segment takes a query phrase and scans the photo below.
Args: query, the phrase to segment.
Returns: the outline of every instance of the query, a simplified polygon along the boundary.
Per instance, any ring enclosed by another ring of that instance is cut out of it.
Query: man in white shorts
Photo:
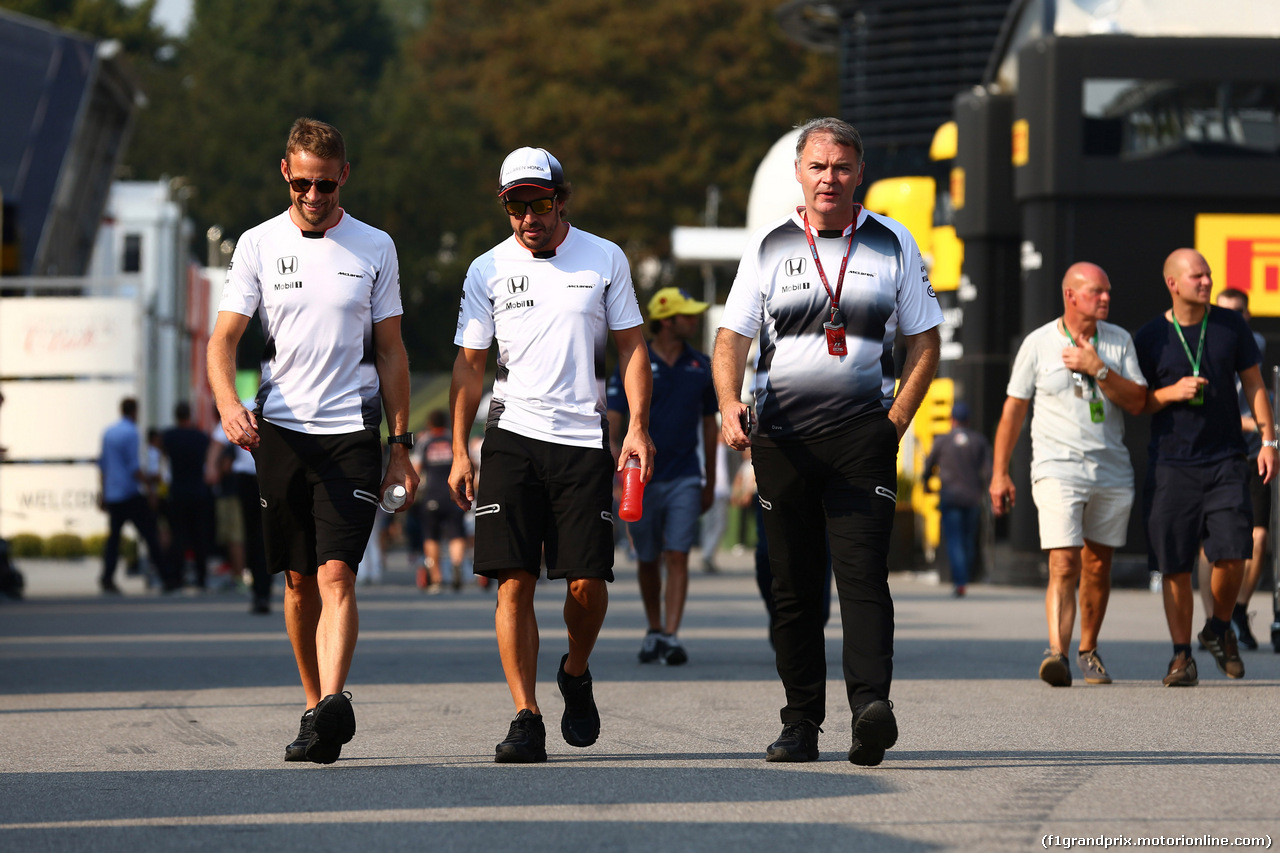
[[[560,731],[569,745],[583,748],[595,743],[601,726],[587,662],[605,617],[613,564],[612,482],[616,463],[610,453],[605,391],[605,346],[610,331],[616,344],[630,415],[617,463],[618,471],[629,457],[638,456],[644,481],[653,475],[654,446],[647,431],[652,381],[640,313],[625,256],[617,245],[571,226],[564,216],[571,190],[558,160],[542,148],[519,148],[501,166],[498,196],[514,234],[472,262],[465,280],[455,341],[459,348],[452,375],[453,464],[448,481],[455,503],[467,510],[475,500],[475,573],[498,581],[495,624],[501,661],[517,714],[494,756],[498,763],[546,762],[545,729],[535,693],[539,636],[533,601],[544,555],[549,579],[567,579],[564,618],[568,632],[568,652],[560,660],[557,682],[565,704]],[[480,457],[484,475],[477,494],[467,438],[483,392],[488,349],[497,340],[497,373]]]
[[[351,174],[341,133],[323,122],[302,118],[293,123],[280,167],[292,201],[288,210],[245,232],[237,243],[208,349],[209,379],[225,433],[232,443],[253,451],[258,475],[267,562],[272,573],[285,573],[284,615],[307,703],[297,738],[285,748],[285,760],[332,764],[355,733],[355,716],[344,688],[358,635],[355,577],[370,536],[381,493],[395,483],[405,486],[411,506],[418,480],[410,459],[408,360],[402,340],[398,259],[390,235],[355,219],[339,207],[339,190]],[[236,348],[253,313],[259,312],[266,341],[259,389],[252,412],[242,405],[235,388]],[[384,406],[390,422],[390,459],[383,476],[379,430]]]
[[[1106,684],[1112,681],[1097,651],[1097,641],[1109,598],[1113,549],[1124,544],[1134,492],[1133,470],[1124,441],[1124,413],[1141,414],[1146,401],[1146,386],[1128,331],[1107,322],[1111,286],[1105,271],[1093,264],[1081,261],[1068,268],[1062,283],[1064,315],[1027,334],[1017,353],[994,443],[993,474],[989,489],[995,515],[1007,513],[1015,503],[1015,488],[1008,471],[1011,457],[1033,396],[1037,399],[1032,422],[1032,496],[1038,511],[1042,550],[1049,551],[1049,580],[1045,603],[1050,645],[1039,668],[1040,679],[1053,686],[1070,686],[1073,680],[1067,658],[1077,610],[1076,589],[1078,584],[1081,633],[1077,662],[1087,684]]]

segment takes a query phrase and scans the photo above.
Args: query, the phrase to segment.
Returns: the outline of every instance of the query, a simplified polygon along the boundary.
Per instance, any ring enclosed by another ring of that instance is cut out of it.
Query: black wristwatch
[[[388,445],[397,444],[402,444],[411,450],[414,445],[414,437],[412,433],[406,433],[395,435],[389,435],[387,439]]]

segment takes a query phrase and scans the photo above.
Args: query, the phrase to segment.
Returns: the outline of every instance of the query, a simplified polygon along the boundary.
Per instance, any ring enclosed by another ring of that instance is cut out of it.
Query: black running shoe
[[[315,708],[307,710],[302,716],[298,737],[285,747],[285,761],[303,761],[307,759],[306,752],[307,748],[316,737],[314,726]]]
[[[818,725],[809,720],[802,720],[784,724],[779,738],[766,749],[766,762],[803,762],[819,760],[818,734],[822,731]]]
[[[1235,626],[1239,644],[1250,650],[1257,650],[1259,646],[1258,642],[1251,630],[1249,621],[1252,614],[1240,611],[1233,613],[1232,621]]]
[[[650,663],[658,661],[662,654],[665,645],[663,641],[664,636],[661,630],[651,629],[646,634],[642,642],[642,647],[637,657],[640,663]]]
[[[565,654],[562,658],[557,675],[557,682],[565,702],[565,708],[561,722],[562,735],[569,745],[577,747],[588,747],[596,742],[600,728],[600,717],[593,697],[592,680],[589,668],[580,676],[575,677],[567,675],[564,666],[569,654]]]
[[[895,745],[898,735],[896,720],[892,710],[892,703],[886,700],[876,700],[860,706],[855,709],[852,722],[853,736],[852,744],[848,754],[849,761],[860,766],[877,766],[882,762],[886,750]]]
[[[1234,632],[1229,626],[1224,635],[1220,637],[1214,633],[1207,622],[1198,638],[1213,657],[1217,668],[1225,675],[1230,678],[1236,679],[1244,677],[1244,666],[1239,654],[1238,646]]]
[[[686,651],[675,634],[669,634],[664,637],[665,648],[662,651],[660,659],[662,664],[671,666],[682,665],[688,662],[688,656]]]
[[[495,763],[538,763],[547,761],[545,746],[545,729],[542,716],[538,715],[527,709],[523,709],[516,716],[510,725],[507,738],[496,746]]]
[[[306,759],[321,764],[330,764],[335,762],[340,754],[342,745],[349,742],[354,736],[356,729],[355,717],[350,702],[351,694],[345,691],[327,696],[318,703],[315,709],[314,723],[315,739],[306,749]]]
[[[1189,653],[1177,653],[1170,663],[1167,673],[1162,682],[1165,687],[1183,687],[1196,686],[1198,682],[1198,670],[1194,659]]]

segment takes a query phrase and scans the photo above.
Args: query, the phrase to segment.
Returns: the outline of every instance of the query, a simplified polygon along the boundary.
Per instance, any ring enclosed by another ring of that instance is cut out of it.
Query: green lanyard
[[[1106,407],[1098,397],[1098,383],[1094,381],[1093,377],[1087,377],[1089,381],[1089,419],[1095,424],[1100,424],[1107,419]],[[1066,327],[1066,318],[1062,318],[1062,329],[1066,333],[1066,337],[1073,347],[1079,346],[1071,335],[1071,330]],[[1093,347],[1096,351],[1098,347],[1098,328],[1093,327]]]
[[[1098,401],[1098,389],[1094,377],[1090,375],[1086,375],[1087,380],[1091,390],[1091,401]],[[1079,347],[1065,323],[1065,318],[1061,323],[1063,329],[1073,347]],[[1095,349],[1097,349],[1099,338],[1096,327],[1092,342]]]
[[[1199,340],[1196,354],[1193,358],[1176,316],[1173,317],[1173,325],[1184,350],[1192,366],[1194,377],[1200,377],[1200,368],[1207,328],[1207,324],[1209,313],[1209,306],[1206,306],[1205,313],[1202,320]]]

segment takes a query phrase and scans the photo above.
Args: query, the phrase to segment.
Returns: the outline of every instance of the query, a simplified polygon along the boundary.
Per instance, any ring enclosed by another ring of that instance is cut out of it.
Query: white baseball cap
[[[500,187],[498,195],[502,196],[511,189],[521,186],[529,186],[553,190],[565,183],[563,172],[560,162],[545,149],[528,147],[522,147],[510,153],[503,162],[500,172]]]

